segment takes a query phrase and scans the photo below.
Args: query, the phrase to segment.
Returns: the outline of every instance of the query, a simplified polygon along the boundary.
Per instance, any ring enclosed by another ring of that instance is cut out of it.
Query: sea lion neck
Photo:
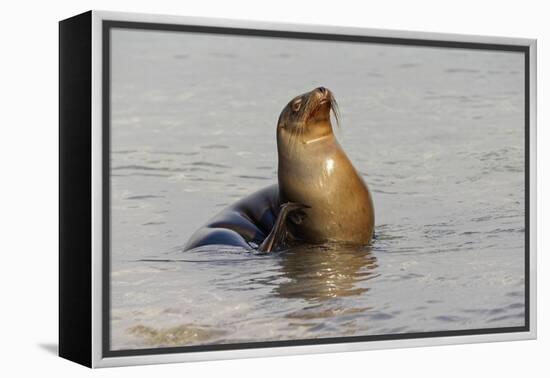
[[[279,160],[283,159],[289,162],[295,161],[297,163],[300,161],[308,161],[308,155],[319,148],[325,148],[329,147],[337,142],[334,134],[330,128],[318,128],[314,132],[300,133],[290,133],[287,131],[278,131],[277,136],[277,148],[279,156]]]

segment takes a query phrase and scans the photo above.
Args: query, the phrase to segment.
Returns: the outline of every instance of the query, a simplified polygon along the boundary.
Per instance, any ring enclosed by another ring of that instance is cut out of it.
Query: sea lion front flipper
[[[302,210],[310,207],[303,204],[291,202],[288,202],[280,206],[281,208],[274,225],[271,231],[258,248],[258,251],[263,252],[269,252],[285,248],[289,244],[289,240],[292,236],[288,229],[287,220],[289,218],[302,220],[305,215],[301,210]]]

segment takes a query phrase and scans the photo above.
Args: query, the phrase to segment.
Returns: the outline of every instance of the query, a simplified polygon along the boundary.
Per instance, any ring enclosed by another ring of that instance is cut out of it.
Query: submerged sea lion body
[[[260,190],[238,201],[220,212],[194,233],[189,240],[185,248],[187,250],[205,245],[224,245],[237,246],[249,249],[260,245],[267,237],[273,228],[280,211],[280,207],[278,185],[275,184]]]
[[[354,244],[368,244],[373,236],[374,224],[374,210],[371,196],[365,183],[354,167],[334,136],[329,112],[335,111],[335,102],[331,92],[321,87],[293,99],[282,111],[277,126],[278,168],[278,184],[263,189],[241,200],[225,209],[192,235],[186,246],[186,250],[205,245],[228,245],[255,248],[265,252],[284,249],[299,243],[344,242]]]

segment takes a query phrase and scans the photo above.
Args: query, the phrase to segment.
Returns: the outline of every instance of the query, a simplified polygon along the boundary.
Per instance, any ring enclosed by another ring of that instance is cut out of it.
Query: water
[[[517,53],[328,42],[157,32],[114,30],[112,53],[112,143],[111,348],[117,349],[384,334],[520,326],[524,320],[524,169],[523,56]],[[371,189],[375,203],[377,239],[368,247],[358,248],[330,245],[305,247],[264,256],[232,248],[206,248],[182,253],[187,238],[210,217],[235,200],[275,182],[277,162],[275,128],[279,112],[292,97],[321,85],[332,89],[340,105],[343,127],[336,133],[346,152]]]

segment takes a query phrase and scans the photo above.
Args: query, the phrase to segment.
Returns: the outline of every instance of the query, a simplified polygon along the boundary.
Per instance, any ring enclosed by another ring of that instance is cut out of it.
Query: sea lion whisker
[[[327,134],[329,135],[324,135],[320,137],[306,141],[305,140],[304,144],[310,144],[324,139],[329,137],[331,135]]]
[[[330,106],[333,114],[334,114],[334,118],[335,118],[338,129],[342,128],[341,127],[341,115],[340,111],[339,106],[333,95],[331,94],[330,102]]]

